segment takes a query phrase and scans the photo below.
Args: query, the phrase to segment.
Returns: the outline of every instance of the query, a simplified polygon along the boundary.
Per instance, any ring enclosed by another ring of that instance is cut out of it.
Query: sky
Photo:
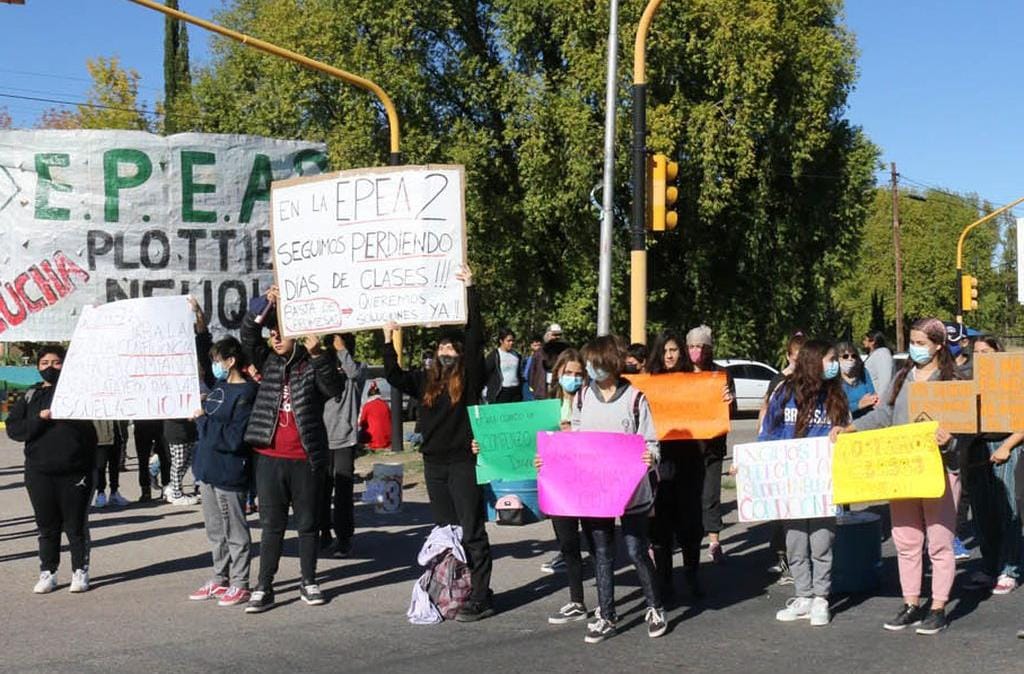
[[[1004,204],[1024,195],[1019,164],[1024,152],[1024,135],[1018,120],[1024,108],[1024,89],[1017,80],[1024,72],[1024,50],[1019,48],[1019,28],[1024,22],[1024,3],[1001,0],[847,0],[846,23],[856,37],[859,50],[859,80],[848,102],[847,118],[861,126],[880,149],[886,169],[878,174],[879,181],[888,181],[888,163],[894,161],[905,185],[911,187],[936,186],[948,190],[977,194],[995,204]],[[30,126],[51,103],[11,98],[17,96],[81,102],[90,84],[84,64],[87,57],[118,55],[123,65],[137,70],[143,79],[140,93],[150,109],[162,93],[163,16],[126,0],[27,0],[24,6],[0,4],[0,106],[6,106],[18,125]],[[192,27],[189,40],[194,64],[209,59],[208,33]],[[222,0],[178,0],[183,10],[209,19],[222,4]]]

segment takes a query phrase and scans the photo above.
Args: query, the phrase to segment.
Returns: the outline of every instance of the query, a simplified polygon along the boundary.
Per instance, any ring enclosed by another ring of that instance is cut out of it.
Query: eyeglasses
[[[843,354],[839,357],[843,360],[852,360],[856,358],[855,354],[846,353],[848,354]]]

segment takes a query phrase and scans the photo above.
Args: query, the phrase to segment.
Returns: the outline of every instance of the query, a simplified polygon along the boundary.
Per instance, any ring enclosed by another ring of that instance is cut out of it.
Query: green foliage
[[[100,57],[86,60],[87,69],[92,80],[92,85],[87,95],[87,105],[79,105],[75,110],[52,108],[43,112],[38,123],[39,128],[50,129],[114,129],[149,130],[149,122],[138,100],[139,73],[133,69],[122,69],[118,56],[108,58]]]
[[[165,17],[164,70],[163,132],[169,135],[188,127],[188,118],[194,114],[195,109],[191,99],[191,75],[190,70],[187,26],[176,19]],[[173,9],[179,9],[177,0],[166,0],[166,6]]]

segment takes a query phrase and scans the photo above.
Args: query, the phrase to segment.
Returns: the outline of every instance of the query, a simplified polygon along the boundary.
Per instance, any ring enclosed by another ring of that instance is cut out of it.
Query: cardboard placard
[[[454,277],[466,260],[464,167],[428,165],[356,169],[310,178],[300,178],[272,183],[271,218],[275,275],[280,292],[277,321],[286,336],[378,328],[393,320],[401,326],[465,324],[467,314],[465,285]]]
[[[659,440],[711,439],[727,434],[730,428],[729,405],[722,400],[723,392],[728,383],[726,373],[720,372],[672,373],[653,375],[628,375],[627,379],[647,397]]]
[[[737,468],[736,483],[736,496],[739,521],[746,522],[835,516],[837,510],[832,500],[832,447],[828,436],[820,437],[741,444],[734,446],[734,464]]]
[[[951,433],[976,434],[978,430],[978,387],[976,381],[931,381],[921,382],[909,381],[909,417],[913,422],[937,421],[940,427]]]
[[[946,487],[945,470],[935,437],[939,424],[933,421],[895,426],[877,430],[840,434],[833,450],[833,499],[835,503],[846,504],[912,498],[936,498],[942,496]]]
[[[995,353],[977,354],[974,358],[974,373],[981,399],[980,407],[981,431],[987,433],[1011,433],[1024,430],[1024,353]]]
[[[541,431],[557,431],[560,426],[560,401],[553,399],[524,402],[470,406],[468,412],[474,437],[480,446],[476,469],[478,485],[487,483],[495,479],[510,480],[530,480],[536,478],[537,472],[534,466],[534,459],[537,453],[537,433]]]

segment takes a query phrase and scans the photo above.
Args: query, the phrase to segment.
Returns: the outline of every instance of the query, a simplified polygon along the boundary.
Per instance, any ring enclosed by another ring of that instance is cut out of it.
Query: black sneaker
[[[330,556],[335,559],[344,559],[349,557],[352,547],[351,539],[336,539],[330,548],[329,551]]]
[[[566,566],[562,553],[557,553],[548,561],[543,563],[540,568],[542,572],[550,574],[565,572]]]
[[[494,615],[495,613],[490,597],[485,601],[468,601],[460,608],[454,619],[459,622],[473,622],[485,619]]]
[[[572,621],[579,621],[587,618],[588,612],[584,604],[574,602],[570,602],[562,607],[555,613],[548,617],[549,624],[565,624]]]
[[[245,609],[245,613],[261,613],[268,610],[274,606],[274,594],[272,590],[265,591],[263,590],[255,590],[252,594],[248,603]]]
[[[144,488],[136,502],[140,503],[144,503],[152,501],[152,497],[151,490],[147,488]]]
[[[664,610],[659,608],[649,608],[646,613],[645,620],[648,626],[648,634],[650,638],[656,638],[662,636],[667,630],[667,623]]]
[[[916,634],[927,635],[933,635],[942,631],[948,627],[948,621],[944,609],[938,610],[931,610],[916,629]]]
[[[319,552],[326,552],[330,550],[333,543],[333,539],[330,533],[321,533],[319,540]]]
[[[325,602],[324,596],[316,583],[309,583],[300,586],[300,595],[302,600],[308,605],[314,606],[323,605]]]
[[[895,631],[899,631],[904,629],[909,626],[917,625],[921,623],[923,611],[921,607],[908,604],[904,604],[900,611],[894,619],[886,622],[883,626],[886,630]]]
[[[585,643],[592,644],[597,644],[616,634],[616,625],[613,621],[602,618],[598,612],[596,619],[588,623],[585,639]]]

